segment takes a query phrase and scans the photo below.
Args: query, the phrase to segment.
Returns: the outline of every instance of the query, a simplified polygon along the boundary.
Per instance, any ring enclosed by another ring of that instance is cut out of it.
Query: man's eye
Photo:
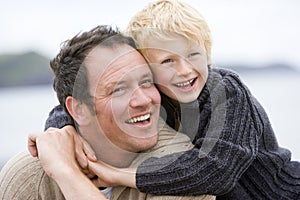
[[[145,88],[148,88],[152,86],[153,84],[153,80],[149,79],[145,80],[144,79],[141,83],[141,86]]]
[[[165,64],[173,62],[173,59],[167,59],[163,61],[162,60],[161,64]]]
[[[119,95],[123,94],[126,88],[124,87],[117,87],[119,88],[115,88],[112,92],[112,95]]]

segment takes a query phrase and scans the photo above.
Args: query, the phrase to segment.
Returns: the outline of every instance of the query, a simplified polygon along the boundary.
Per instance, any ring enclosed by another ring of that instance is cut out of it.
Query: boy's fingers
[[[76,152],[76,159],[79,165],[82,169],[86,169],[88,166],[88,160],[86,156],[82,150],[83,149],[78,149],[80,150],[75,150]]]
[[[79,165],[82,169],[86,169],[88,165],[88,158],[87,158],[83,148],[84,148],[81,139],[80,141],[80,137],[79,137],[76,132],[76,135],[73,135],[73,137],[75,144],[75,156],[77,161]],[[75,133],[71,133],[73,134]]]
[[[94,178],[96,175],[94,173],[87,169],[81,169],[82,172],[90,179]]]
[[[30,133],[28,136],[28,141],[27,146],[28,150],[33,157],[37,157],[38,155],[38,153],[36,145],[36,140],[38,136],[39,135],[42,133]]]
[[[81,141],[83,145],[84,154],[85,153],[89,160],[96,162],[97,160],[95,153],[89,144],[81,137],[80,138]]]
[[[85,153],[89,160],[90,159],[92,161],[97,161],[97,159],[95,155],[95,153],[89,144],[80,136],[78,137],[76,137],[76,141],[79,137],[81,143],[82,143],[84,153]],[[78,134],[76,130],[73,126],[69,125],[67,127],[66,125],[63,129],[67,130],[66,131],[75,135],[78,136]]]

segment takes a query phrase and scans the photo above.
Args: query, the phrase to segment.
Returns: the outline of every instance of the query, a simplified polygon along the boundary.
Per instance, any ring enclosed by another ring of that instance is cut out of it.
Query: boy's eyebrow
[[[172,55],[158,55],[160,56],[156,56],[154,60],[149,61],[149,66],[151,66],[153,64],[161,64],[161,62],[167,59],[171,59],[172,57]]]

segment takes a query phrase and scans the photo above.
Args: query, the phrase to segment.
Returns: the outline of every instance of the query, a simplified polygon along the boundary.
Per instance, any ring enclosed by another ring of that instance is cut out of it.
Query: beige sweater
[[[7,200],[61,200],[65,199],[56,182],[45,173],[38,159],[31,157],[27,151],[24,151],[9,160],[3,168],[0,174],[0,200]],[[160,157],[169,153],[185,151],[193,147],[188,137],[182,134],[174,132],[172,129],[166,126],[159,132],[159,141],[155,147],[144,153],[141,153],[133,162],[131,166],[136,166],[141,162],[147,158],[155,156],[156,157]],[[112,191],[112,195],[110,199],[115,200],[183,200],[212,200],[216,198],[210,195],[194,196],[181,197],[175,196],[154,196],[142,193],[135,189],[126,187],[114,187]]]

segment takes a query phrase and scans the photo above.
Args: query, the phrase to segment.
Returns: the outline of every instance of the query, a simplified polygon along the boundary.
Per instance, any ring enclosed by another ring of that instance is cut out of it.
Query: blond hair
[[[125,33],[130,36],[134,39],[138,47],[147,59],[146,53],[145,52],[148,45],[148,39],[153,37],[159,40],[166,40],[174,38],[177,35],[181,36],[185,38],[191,42],[196,42],[199,46],[203,45],[205,47],[208,58],[211,56],[211,51],[212,41],[210,29],[205,20],[202,16],[196,9],[184,2],[179,0],[160,0],[155,2],[151,3],[145,8],[137,13],[130,21]]]

